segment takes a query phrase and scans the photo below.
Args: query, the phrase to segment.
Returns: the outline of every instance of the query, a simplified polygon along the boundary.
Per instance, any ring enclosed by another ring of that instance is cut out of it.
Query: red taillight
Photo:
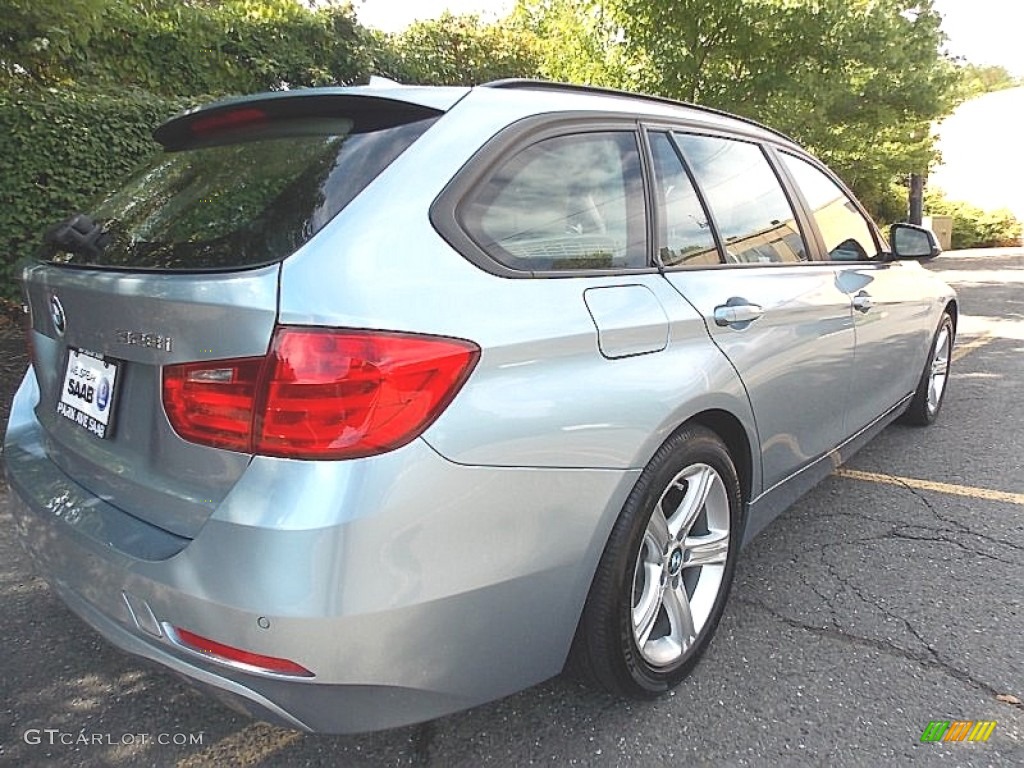
[[[235,648],[209,639],[183,629],[174,627],[174,633],[179,643],[185,647],[224,662],[241,664],[268,672],[293,676],[314,677],[313,673],[295,662],[282,658],[267,656]]]
[[[479,356],[479,347],[463,340],[400,333],[285,327],[278,329],[267,356],[169,366],[164,369],[163,398],[169,421],[179,435],[193,442],[245,452],[293,458],[354,458],[386,452],[410,442],[436,419],[463,385]]]
[[[206,116],[196,118],[189,126],[194,136],[206,136],[214,133],[248,127],[265,123],[268,119],[268,115],[263,110],[254,108],[237,108],[225,112],[221,112]]]
[[[251,452],[251,429],[257,388],[264,361],[263,357],[171,366],[164,369],[163,386],[163,400],[170,423],[180,436],[193,442],[245,452]]]

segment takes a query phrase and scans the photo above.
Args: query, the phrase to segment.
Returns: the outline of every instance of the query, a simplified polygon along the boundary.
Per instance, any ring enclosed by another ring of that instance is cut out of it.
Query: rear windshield
[[[241,133],[237,142],[221,136],[215,145],[166,153],[114,194],[98,202],[86,215],[104,232],[96,247],[78,248],[49,238],[40,257],[59,264],[138,269],[195,271],[255,267],[279,261],[294,252],[322,228],[433,123],[433,118],[363,133],[351,133],[351,120],[276,121],[270,130],[263,129],[256,138]]]

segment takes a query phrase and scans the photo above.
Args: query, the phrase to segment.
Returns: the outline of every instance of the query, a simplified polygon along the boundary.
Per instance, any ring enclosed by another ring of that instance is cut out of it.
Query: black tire
[[[947,311],[943,315],[932,341],[923,371],[913,397],[907,409],[900,418],[901,423],[916,426],[929,426],[937,419],[948,388],[948,379],[952,356],[952,351],[955,334],[952,317]],[[936,400],[930,397],[936,363],[941,359],[940,352],[944,357],[944,377]]]
[[[683,427],[660,448],[639,478],[613,528],[596,572],[579,624],[570,657],[570,669],[585,680],[614,693],[639,698],[655,697],[677,685],[690,671],[707,648],[723,612],[734,573],[741,539],[742,497],[737,473],[726,446],[715,433],[699,425]],[[662,651],[673,648],[673,626],[686,623],[671,619],[670,606],[677,617],[685,613],[696,639],[687,631],[677,659]],[[702,558],[723,556],[725,562],[694,566],[687,560],[697,552],[697,542],[715,543],[728,543],[724,555],[704,545]],[[696,503],[686,499],[701,499],[699,481],[709,488],[690,526],[672,536],[671,519],[683,520]],[[691,598],[701,588],[701,607],[712,606],[697,628],[698,615],[688,603],[686,612],[680,612],[681,596],[689,592]],[[676,513],[658,512],[669,524],[649,530],[656,507],[664,496],[666,510],[674,507],[673,493],[681,500]],[[636,611],[655,619],[638,623],[648,628],[644,645],[638,645]],[[660,586],[664,604],[642,599],[651,595]],[[678,570],[674,570],[676,549],[680,550]],[[664,549],[660,566],[652,563]],[[727,537],[720,526],[728,518]],[[692,551],[683,546],[686,541],[695,547]],[[692,481],[695,495],[688,498]],[[722,481],[715,485],[714,474]]]

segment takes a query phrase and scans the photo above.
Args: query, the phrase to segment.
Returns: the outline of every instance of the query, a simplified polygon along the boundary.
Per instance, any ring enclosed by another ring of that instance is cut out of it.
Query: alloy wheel
[[[693,645],[710,616],[723,583],[730,541],[730,512],[728,495],[722,477],[708,464],[698,463],[686,467],[668,484],[654,508],[644,534],[634,568],[631,619],[634,639],[642,657],[654,667],[667,667],[679,661]]]

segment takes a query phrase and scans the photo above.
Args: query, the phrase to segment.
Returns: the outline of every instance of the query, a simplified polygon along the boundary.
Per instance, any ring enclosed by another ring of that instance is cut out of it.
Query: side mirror
[[[891,226],[890,231],[890,239],[895,257],[899,259],[931,259],[937,257],[942,251],[935,234],[929,229],[919,226],[906,223],[898,223]]]

